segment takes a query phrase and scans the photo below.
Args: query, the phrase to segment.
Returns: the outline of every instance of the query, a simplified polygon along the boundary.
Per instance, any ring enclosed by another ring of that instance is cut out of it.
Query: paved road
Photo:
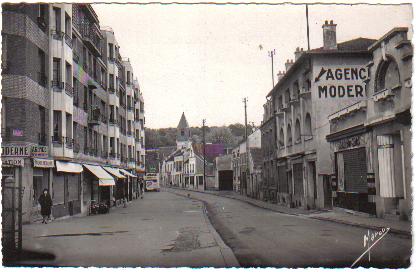
[[[299,267],[319,266],[328,267],[349,267],[365,251],[363,247],[363,237],[369,231],[361,228],[336,223],[321,221],[301,216],[287,215],[256,207],[240,201],[208,194],[178,190],[173,190],[172,192],[187,194],[206,203],[209,217],[212,223],[227,245],[231,247],[241,266],[248,267],[254,266]],[[385,237],[376,244],[371,250],[371,259],[370,263],[367,254],[357,265],[361,266],[388,267],[408,267],[411,254],[411,239],[387,233]]]
[[[77,266],[103,266],[144,267],[151,266],[166,267],[189,266],[197,267],[204,266],[224,267],[229,266],[238,266],[238,263],[229,247],[224,244],[219,236],[212,227],[205,213],[201,202],[166,192],[157,192],[153,193],[146,193],[144,199],[135,200],[126,208],[115,208],[108,214],[58,220],[46,225],[38,223],[23,226],[23,245],[26,250],[51,253],[56,256],[55,260],[48,261],[30,260],[22,263],[28,265]]]

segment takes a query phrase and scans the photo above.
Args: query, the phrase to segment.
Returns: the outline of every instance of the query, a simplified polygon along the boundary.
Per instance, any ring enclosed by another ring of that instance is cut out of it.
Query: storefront
[[[60,161],[56,161],[56,168],[53,172],[52,194],[53,206],[52,213],[54,217],[60,217],[64,216],[77,214],[81,212],[81,174],[83,170],[82,165],[77,163]]]
[[[104,203],[110,207],[111,207],[111,193],[115,184],[113,177],[104,170],[101,166],[96,165],[82,164],[88,170],[88,174],[84,171],[84,177],[91,176],[87,180],[92,180],[88,185],[96,187],[89,190],[87,190],[87,194],[84,193],[84,204],[88,207],[90,206],[91,202],[95,200],[99,203]],[[91,178],[92,175],[95,178]],[[94,191],[96,193],[94,196]]]
[[[121,169],[110,167],[104,166],[103,169],[109,173],[116,179],[115,186],[113,192],[113,197],[116,203],[117,204],[118,204],[122,203],[127,196],[127,194],[128,190],[126,190],[126,185],[128,189],[128,182],[126,176],[122,175],[119,170]]]
[[[53,160],[47,159],[43,159],[33,158],[33,184],[32,191],[33,189],[32,196],[32,213],[31,217],[33,221],[41,218],[40,212],[40,208],[38,200],[44,189],[48,189],[50,192],[49,180],[50,182],[50,173],[51,169],[55,167]]]
[[[136,191],[137,193],[137,176],[124,169],[120,169],[120,172],[123,174],[127,177],[128,187],[128,200],[130,201],[134,198],[132,197],[136,198],[137,196]]]

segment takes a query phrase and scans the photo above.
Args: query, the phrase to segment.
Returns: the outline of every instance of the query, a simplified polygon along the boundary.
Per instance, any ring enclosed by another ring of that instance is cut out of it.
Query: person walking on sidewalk
[[[42,195],[39,197],[38,201],[41,207],[41,214],[43,218],[43,219],[42,223],[47,224],[47,219],[50,218],[51,213],[52,201],[51,197],[49,193],[48,189],[44,189]]]

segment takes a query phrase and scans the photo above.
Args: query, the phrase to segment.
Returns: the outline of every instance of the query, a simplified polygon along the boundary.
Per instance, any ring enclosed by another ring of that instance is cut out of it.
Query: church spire
[[[179,148],[184,145],[187,145],[191,138],[189,125],[186,119],[184,112],[183,112],[177,128],[177,138],[176,136],[177,147]]]
[[[180,129],[184,129],[189,128],[189,125],[186,119],[184,112],[183,112],[177,128]]]

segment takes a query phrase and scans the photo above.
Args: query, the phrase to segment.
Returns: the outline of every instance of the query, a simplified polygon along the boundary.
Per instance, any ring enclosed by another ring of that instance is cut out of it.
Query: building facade
[[[144,122],[143,97],[138,84],[133,79],[133,71],[129,61],[123,61],[119,53],[119,46],[111,29],[100,29],[99,19],[90,5],[86,4],[4,4],[3,12],[2,92],[2,142],[3,175],[12,177],[23,186],[23,222],[30,222],[39,217],[37,199],[44,187],[50,190],[53,200],[53,216],[58,217],[80,213],[87,213],[91,201],[101,201],[110,203],[113,198],[132,198],[137,186],[137,174],[144,173]],[[105,171],[101,165],[115,169],[117,176]],[[121,195],[115,193],[117,187],[123,188]],[[105,182],[108,173],[114,182]]]
[[[365,100],[365,81],[368,77],[366,65],[372,56],[366,48],[375,41],[370,39],[360,38],[340,43],[336,42],[336,23],[326,21],[323,27],[323,47],[306,51],[298,48],[295,53],[295,60],[286,60],[286,71],[278,75],[280,79],[269,95],[273,109],[270,113],[270,102],[266,103],[266,111],[262,129],[263,137],[268,139],[269,146],[263,148],[265,155],[263,165],[264,180],[262,194],[265,199],[292,207],[317,208],[332,208],[330,145],[326,142],[326,136],[330,131],[328,115],[352,103]]]
[[[330,115],[331,133],[326,137],[331,145],[332,154],[334,202],[334,206],[376,215],[380,217],[397,218],[407,220],[411,219],[411,153],[405,150],[411,150],[411,117],[410,110],[411,104],[412,46],[407,36],[408,28],[394,28],[368,48],[373,57],[367,64],[369,76],[366,82],[366,100],[354,103]]]

